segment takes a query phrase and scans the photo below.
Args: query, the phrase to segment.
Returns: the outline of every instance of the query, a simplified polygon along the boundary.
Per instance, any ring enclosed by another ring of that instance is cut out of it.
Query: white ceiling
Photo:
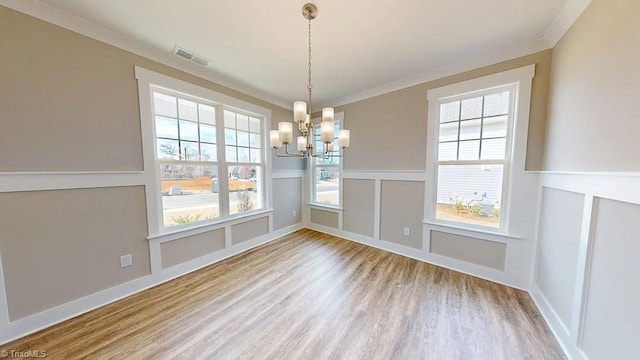
[[[510,49],[540,50],[544,38],[569,0],[315,0],[319,15],[312,23],[314,105],[335,105],[372,93],[372,89],[399,87],[425,75],[490,54],[509,54]],[[306,99],[307,67],[307,21],[300,13],[305,1],[225,0],[37,0],[38,5],[59,10],[135,41],[160,50],[169,55],[176,45],[210,60],[210,65],[205,69],[181,59],[187,67],[213,80],[283,106],[299,99]]]

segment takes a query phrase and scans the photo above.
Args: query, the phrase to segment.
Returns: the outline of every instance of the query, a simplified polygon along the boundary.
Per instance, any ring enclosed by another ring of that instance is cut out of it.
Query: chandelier
[[[297,123],[299,131],[302,135],[297,137],[297,152],[289,152],[289,146],[293,140],[293,124],[290,122],[279,122],[277,130],[270,130],[270,144],[273,149],[277,157],[293,157],[297,158],[318,157],[325,158],[342,156],[331,154],[334,150],[333,146],[335,126],[334,121],[334,109],[329,107],[322,108],[322,120],[320,124],[320,136],[322,143],[322,149],[314,149],[315,130],[314,125],[311,119],[311,98],[313,86],[311,76],[312,72],[311,59],[311,20],[315,19],[317,15],[317,6],[311,3],[306,3],[302,9],[302,14],[308,21],[308,103],[303,101],[295,101],[293,105],[294,123]],[[339,148],[343,149],[350,146],[350,131],[343,129],[339,131],[338,140]],[[276,151],[283,147],[283,152]]]

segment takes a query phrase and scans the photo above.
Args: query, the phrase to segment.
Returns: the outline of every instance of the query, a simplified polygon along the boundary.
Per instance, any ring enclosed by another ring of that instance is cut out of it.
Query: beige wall
[[[0,193],[0,245],[10,319],[15,320],[146,275],[150,274],[149,244],[146,238],[146,222],[144,186],[130,187],[4,193]],[[120,256],[132,253],[132,267],[120,268]]]
[[[423,203],[425,187],[424,182],[412,181],[381,181],[381,198],[380,239],[410,247],[422,249],[422,222],[424,218],[424,210]],[[404,227],[409,227],[411,230],[409,236],[403,236]]]
[[[283,178],[281,179],[273,179],[272,183],[273,193],[273,202],[274,212],[273,216],[274,230],[282,229],[282,228],[300,223],[302,219],[301,215],[302,197],[302,178]]]
[[[536,63],[536,75],[533,81],[528,140],[526,169],[537,170],[541,168],[547,108],[547,96],[551,57],[551,49],[534,54],[433,81],[339,107],[335,111],[345,111],[345,126],[351,130],[351,146],[345,153],[344,170],[424,170],[426,165],[427,130],[427,90]]]
[[[640,144],[637,140],[640,129],[636,108],[640,102],[640,93],[637,88],[640,77],[640,47],[638,43],[640,36],[640,3],[636,0],[619,0],[613,1],[593,0],[579,19],[553,50],[552,69],[550,85],[548,129],[544,157],[544,170],[583,171],[640,171]]]
[[[161,253],[162,268],[168,268],[209,254],[221,250],[225,249],[225,230],[223,228],[217,230],[187,237],[163,243],[160,245]]]
[[[0,143],[0,171],[64,171],[87,170],[142,170],[142,162],[140,126],[137,85],[134,75],[134,66],[138,65],[272,110],[272,123],[292,120],[292,112],[200,78],[188,74],[81,35],[0,6],[0,39],[3,49],[10,49],[11,56],[0,56],[0,102],[0,126],[3,134]],[[303,166],[301,161],[274,161],[274,169],[299,169]]]
[[[372,237],[374,236],[375,197],[375,180],[343,179],[343,201],[344,205],[343,218],[343,229],[346,231]]]
[[[0,172],[63,171],[143,171],[137,83],[133,73],[136,65],[270,109],[274,126],[279,121],[290,121],[293,115],[290,111],[34,18],[0,6],[0,44],[4,52],[0,59]],[[11,319],[15,320],[132,280],[150,274],[149,245],[147,238],[146,202],[143,187],[122,187],[75,190],[0,193],[0,247]],[[217,248],[220,243],[206,244],[202,239],[215,234],[164,244],[163,266],[171,266]],[[268,233],[268,222],[265,218],[248,224],[234,225],[233,230],[235,243]],[[302,169],[302,161],[277,161],[272,164],[275,170]],[[119,256],[133,253],[133,267],[120,269]],[[286,202],[290,193],[277,188],[273,196]],[[298,196],[289,201],[300,201]]]

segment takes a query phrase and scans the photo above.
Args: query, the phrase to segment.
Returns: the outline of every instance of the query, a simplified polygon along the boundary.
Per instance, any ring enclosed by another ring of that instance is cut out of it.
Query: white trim
[[[371,180],[369,179],[386,180],[411,181],[426,181],[427,173],[423,170],[399,170],[395,171],[365,170],[344,170],[344,179],[356,179]]]
[[[139,171],[68,171],[64,172],[0,172],[0,193],[5,192],[37,191],[44,190],[56,190],[90,188],[113,187],[136,186],[145,184],[144,179],[143,172]]]
[[[305,170],[272,170],[271,173],[271,178],[274,179],[299,178],[303,178],[305,173]]]
[[[12,322],[4,322],[0,328],[0,344],[4,344],[53,325],[142,291],[207,266],[271,241],[301,229],[302,224],[296,224],[225,249],[166,269],[160,269],[146,276],[84,297]],[[0,312],[0,321],[2,317]]]
[[[188,228],[174,230],[160,234],[149,236],[147,239],[152,242],[163,243],[187,237],[221,229],[228,225],[230,226],[262,218],[269,216],[273,213],[274,209],[266,209],[250,213],[244,214],[242,216],[232,217],[211,223],[204,223],[200,225],[195,225]]]
[[[533,235],[519,234],[521,225],[512,230],[512,204],[522,201],[529,196],[528,192],[537,185],[535,176],[528,176],[525,172],[527,138],[530,110],[532,80],[535,75],[535,63],[502,72],[436,88],[427,90],[429,128],[439,129],[439,104],[465,97],[482,95],[500,88],[508,88],[514,96],[510,97],[510,120],[508,131],[508,139],[503,166],[503,185],[501,203],[500,229],[495,231],[509,236],[524,237],[528,238]],[[432,131],[427,141],[427,159],[426,163],[428,187],[425,192],[424,215],[427,222],[446,225],[448,223],[436,219],[436,205],[437,197],[438,169],[442,162],[437,160],[439,131]],[[475,228],[475,226],[467,224],[461,224],[465,227]],[[488,228],[484,231],[492,231]]]
[[[341,207],[324,204],[318,203],[312,203],[308,202],[307,205],[308,207],[320,210],[322,210],[337,213],[341,213],[344,209]]]
[[[598,205],[598,200],[592,195],[585,195],[583,211],[577,262],[576,271],[576,277],[573,301],[574,305],[571,318],[571,340],[578,348],[582,348],[582,343],[587,299],[592,257],[593,241],[593,231],[595,230],[596,216]]]
[[[148,231],[149,239],[201,227],[192,225],[180,228],[166,228],[163,224],[163,216],[160,186],[160,170],[156,153],[155,124],[153,120],[152,97],[152,87],[166,89],[168,91],[186,94],[191,97],[201,98],[204,102],[211,103],[216,106],[217,141],[218,161],[214,163],[218,170],[219,177],[227,179],[228,167],[236,163],[229,163],[219,159],[224,159],[224,132],[220,131],[224,126],[223,112],[228,110],[262,117],[263,143],[267,143],[267,129],[271,123],[272,110],[251,103],[228,96],[206,88],[137,66],[135,66],[135,76],[138,81],[139,98],[144,167],[145,171],[143,175],[146,192],[146,199]],[[261,186],[266,187],[262,193],[262,198],[264,209],[272,207],[270,163],[271,157],[266,154],[266,149],[263,149],[263,162],[255,165],[263,170],[261,176]],[[218,190],[220,218],[214,223],[222,223],[236,217],[229,215],[229,199],[227,181],[220,181]],[[213,222],[209,222],[201,225],[208,228]],[[262,209],[250,214],[259,214]]]
[[[425,83],[487,66],[539,52],[550,48],[546,41],[540,39],[528,43],[482,55],[453,64],[430,70],[421,74],[415,75],[373,88],[328,101],[336,107],[352,103],[406,88],[412,86]]]
[[[512,240],[524,240],[524,239],[498,232],[493,232],[482,229],[466,228],[457,224],[453,225],[438,222],[424,221],[423,223],[431,230],[469,237],[490,241],[504,243],[508,243]]]
[[[556,45],[585,10],[591,2],[591,0],[567,0],[559,13],[545,34],[543,38],[549,47],[555,47]]]
[[[534,285],[529,292],[536,306],[554,335],[556,339],[569,359],[574,360],[587,360],[587,358],[582,351],[573,345],[567,329],[558,315],[539,289]]]
[[[9,322],[8,300],[7,297],[4,277],[2,259],[2,255],[0,252],[0,324],[3,326],[0,326],[0,339],[5,338],[5,328],[4,324],[8,324]],[[2,343],[0,340],[0,344]]]
[[[290,102],[285,99],[258,89],[248,84],[239,81],[227,75],[222,74],[210,67],[204,68],[173,55],[171,51],[164,51],[95,24],[50,6],[43,2],[31,0],[0,0],[0,4],[7,7],[50,23],[70,30],[96,40],[116,47],[132,53],[218,84],[281,107],[286,109],[290,109]]]
[[[290,101],[258,89],[209,68],[205,69],[176,57],[170,52],[166,52],[141,42],[112,31],[38,1],[30,0],[0,0],[0,4],[34,17],[152,60],[246,94],[286,109],[290,109]],[[535,40],[527,43],[485,54],[453,64],[440,67],[412,76],[342,97],[328,100],[317,107],[322,107],[330,103],[335,107],[351,103],[442,78],[524,56],[552,48],[577,19],[591,1],[589,0],[568,0],[563,8],[547,31],[543,39]]]

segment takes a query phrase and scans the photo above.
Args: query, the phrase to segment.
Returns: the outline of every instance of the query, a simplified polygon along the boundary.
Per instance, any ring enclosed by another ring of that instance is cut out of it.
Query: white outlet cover
[[[120,257],[120,263],[121,267],[127,267],[132,265],[132,256],[131,254],[127,254]]]
[[[411,229],[408,227],[404,227],[403,234],[405,236],[410,236],[411,232]]]

